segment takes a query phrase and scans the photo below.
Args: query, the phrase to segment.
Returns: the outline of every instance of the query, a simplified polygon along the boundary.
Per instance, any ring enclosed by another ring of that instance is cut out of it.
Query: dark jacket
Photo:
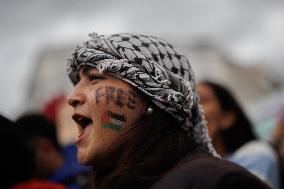
[[[202,154],[197,154],[188,156],[182,160],[179,164],[170,171],[161,179],[157,182],[150,188],[154,189],[218,189],[269,189],[269,187],[245,169],[235,164],[228,161],[216,158],[208,155]]]

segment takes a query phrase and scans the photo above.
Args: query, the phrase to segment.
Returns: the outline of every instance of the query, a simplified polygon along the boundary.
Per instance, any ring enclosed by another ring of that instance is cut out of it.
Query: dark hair
[[[97,188],[149,188],[152,184],[158,180],[181,159],[189,152],[197,151],[198,150],[203,151],[202,148],[198,148],[196,142],[192,140],[171,115],[155,107],[153,114],[144,116],[128,131],[117,141],[111,146],[111,148],[94,162],[94,183]]]
[[[62,151],[58,141],[56,131],[55,125],[44,116],[40,114],[34,113],[30,113],[28,114],[22,115],[16,122],[16,123],[20,129],[24,134],[24,135],[30,139],[43,137],[47,139],[55,146],[58,151]]]
[[[22,134],[18,129],[13,122],[4,117],[0,115],[0,131],[1,135],[0,140],[1,149],[0,174],[0,188],[8,188],[13,187],[11,186],[20,182],[29,180],[34,175],[35,169],[35,161],[34,152],[31,147]]]
[[[238,149],[239,147],[248,142],[252,140],[256,139],[256,137],[252,129],[252,124],[241,107],[238,103],[236,99],[229,90],[222,86],[216,83],[209,81],[203,81],[199,83],[206,85],[214,92],[214,94],[218,101],[222,109],[222,111],[227,112],[231,112],[235,114],[235,119],[232,125],[232,126],[227,129],[221,131],[221,136],[225,146],[226,152],[231,153]]]

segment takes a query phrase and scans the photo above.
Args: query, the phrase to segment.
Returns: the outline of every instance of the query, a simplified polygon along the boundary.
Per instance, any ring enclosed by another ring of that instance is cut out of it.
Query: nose
[[[72,90],[67,98],[67,100],[68,104],[74,108],[85,103],[86,98],[86,94],[85,96],[83,89],[80,87],[79,82]]]

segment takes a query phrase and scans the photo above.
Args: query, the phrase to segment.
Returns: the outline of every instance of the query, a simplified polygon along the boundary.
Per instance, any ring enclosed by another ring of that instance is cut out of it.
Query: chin
[[[80,164],[85,165],[90,165],[91,163],[91,158],[89,157],[88,156],[86,153],[80,152],[80,150],[78,150],[77,155],[77,160]]]
[[[93,153],[91,156],[89,153],[85,152],[83,152],[78,149],[77,156],[77,160],[80,164],[85,165],[95,165],[93,164],[97,161],[95,160],[98,159],[98,155],[97,153]]]
[[[77,161],[82,165],[92,165],[94,161],[91,159],[81,157],[77,156]]]
[[[89,162],[85,159],[79,156],[81,155],[77,154],[77,161],[81,164],[83,165],[87,165],[87,162]]]

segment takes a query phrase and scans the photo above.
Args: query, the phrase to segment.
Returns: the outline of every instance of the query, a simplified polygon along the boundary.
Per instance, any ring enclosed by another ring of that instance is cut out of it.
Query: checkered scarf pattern
[[[82,66],[90,66],[98,69],[100,73],[106,72],[110,73],[133,86],[144,94],[159,108],[175,117],[178,123],[196,143],[201,145],[204,149],[215,156],[218,156],[212,145],[211,141],[208,135],[206,124],[202,110],[199,104],[199,98],[195,90],[195,84],[193,72],[189,62],[182,52],[171,44],[162,39],[156,37],[136,34],[124,33],[107,36],[99,35],[95,33],[88,34],[92,38],[76,48],[67,60],[67,72],[72,82],[75,84],[79,81],[79,71]]]

